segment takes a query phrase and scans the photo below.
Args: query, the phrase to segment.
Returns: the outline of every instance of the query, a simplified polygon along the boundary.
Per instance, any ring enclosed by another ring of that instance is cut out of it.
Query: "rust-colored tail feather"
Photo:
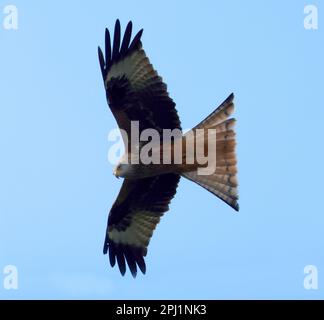
[[[239,210],[238,199],[238,184],[236,175],[237,173],[237,163],[235,151],[235,144],[236,146],[234,127],[235,123],[235,119],[228,117],[234,112],[233,94],[231,94],[217,109],[201,122],[194,129],[214,129],[216,130],[216,161],[215,172],[209,175],[200,175],[197,169],[199,166],[198,164],[190,165],[186,164],[182,165],[180,174],[184,177],[198,184],[214,194],[237,211]],[[204,135],[200,135],[203,138],[206,145],[207,135],[207,130],[206,130]],[[185,136],[189,134],[188,132]]]

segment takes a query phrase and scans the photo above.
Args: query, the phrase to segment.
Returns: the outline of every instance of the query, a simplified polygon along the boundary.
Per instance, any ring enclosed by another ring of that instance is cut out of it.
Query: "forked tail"
[[[182,164],[180,174],[184,177],[198,184],[217,196],[237,211],[239,210],[238,199],[238,184],[236,175],[237,173],[237,164],[235,150],[235,144],[236,146],[234,127],[235,123],[235,119],[230,117],[234,110],[234,105],[233,101],[234,97],[232,93],[217,109],[190,131],[183,136],[186,137],[194,132],[197,132],[196,129],[204,129],[205,134],[196,134],[195,144],[201,143],[206,146],[207,130],[205,129],[215,129],[216,133],[214,140],[216,144],[216,157],[215,168],[211,174],[199,174],[198,164]]]

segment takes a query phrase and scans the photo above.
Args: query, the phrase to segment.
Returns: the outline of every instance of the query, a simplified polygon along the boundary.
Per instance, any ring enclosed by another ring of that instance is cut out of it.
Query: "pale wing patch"
[[[107,84],[112,78],[116,78],[120,77],[124,75],[128,78],[134,71],[136,67],[136,66],[133,61],[136,61],[138,55],[138,51],[134,51],[133,53],[118,62],[113,64],[110,69],[108,73],[107,77],[105,81],[105,85],[107,86]]]
[[[116,63],[112,65],[110,70],[105,81],[105,85],[107,88],[107,84],[112,78],[116,78],[124,76],[130,81],[132,87],[136,90],[140,90],[146,88],[149,80],[154,79],[156,80],[157,74],[145,53],[144,49],[140,49],[133,52],[128,56]]]
[[[149,244],[150,240],[155,229],[160,220],[160,216],[155,213],[148,211],[140,211],[136,213],[132,213],[131,222],[129,226],[124,231],[118,231],[114,226],[114,225],[110,227],[108,232],[110,240],[114,241],[116,244],[120,244],[146,248]]]

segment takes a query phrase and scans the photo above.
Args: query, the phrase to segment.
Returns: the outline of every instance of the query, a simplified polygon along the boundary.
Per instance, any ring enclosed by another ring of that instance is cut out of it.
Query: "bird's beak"
[[[113,171],[114,176],[119,179],[118,171],[116,167]]]

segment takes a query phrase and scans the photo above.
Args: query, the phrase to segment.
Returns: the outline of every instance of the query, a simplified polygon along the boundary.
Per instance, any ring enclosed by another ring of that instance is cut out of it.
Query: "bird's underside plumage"
[[[156,165],[156,174],[152,173],[150,177],[139,178],[133,179],[125,178],[118,196],[109,213],[104,249],[105,254],[109,252],[109,258],[111,266],[118,265],[123,276],[126,271],[126,262],[134,278],[138,268],[145,274],[146,268],[144,258],[147,253],[147,248],[155,228],[163,214],[168,211],[170,202],[174,196],[181,176],[188,178],[210,191],[238,211],[237,194],[235,142],[235,134],[233,128],[235,119],[228,119],[234,108],[232,94],[212,113],[194,129],[199,128],[207,129],[211,128],[217,130],[217,164],[216,171],[210,176],[197,176],[197,165],[174,166],[174,170],[164,171]],[[106,92],[107,101],[120,129],[125,130],[130,137],[131,121],[139,121],[139,132],[151,128],[155,129],[162,135],[162,129],[181,129],[181,124],[173,101],[169,96],[166,85],[154,69],[141,46],[142,29],[131,40],[132,22],[128,23],[122,40],[119,19],[115,25],[114,34],[112,43],[109,31],[106,28],[105,39],[105,53],[98,47],[98,52],[100,65]],[[142,166],[143,172],[150,168]],[[130,138],[126,147],[130,149]]]

